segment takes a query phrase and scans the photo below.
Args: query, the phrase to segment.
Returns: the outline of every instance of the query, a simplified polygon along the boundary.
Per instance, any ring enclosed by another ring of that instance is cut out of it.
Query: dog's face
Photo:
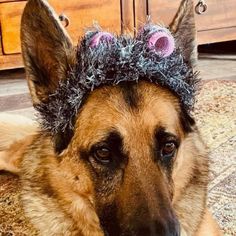
[[[116,86],[104,86],[96,89],[90,93],[76,119],[72,137],[69,142],[58,155],[58,165],[62,173],[68,172],[68,185],[77,193],[89,198],[104,230],[109,235],[179,235],[180,227],[174,207],[175,201],[187,185],[187,181],[177,182],[180,178],[184,179],[182,172],[186,162],[189,169],[194,169],[195,164],[191,153],[196,148],[192,145],[187,148],[190,153],[188,163],[185,159],[183,153],[188,141],[186,137],[193,131],[194,122],[181,105],[179,99],[167,89],[145,81],[137,83],[121,83]],[[69,38],[45,1],[31,0],[25,10],[22,20],[22,48],[26,69],[26,73],[34,104],[47,100],[49,94],[54,92],[58,85],[58,81],[64,79],[69,68],[75,66],[75,51]],[[186,59],[191,63],[193,48],[194,33],[193,20],[190,15],[192,4],[186,7],[187,13],[186,17],[177,17],[177,21],[172,23],[172,29],[176,36],[176,43],[182,42],[181,46],[187,48],[183,52]],[[66,137],[58,135],[55,139],[60,145]],[[191,28],[191,33],[186,26],[186,21]],[[183,28],[179,22],[180,18],[183,23]],[[184,35],[187,40],[182,40]],[[185,35],[183,29],[187,30]],[[38,14],[34,14],[37,10]]]
[[[75,132],[69,149],[74,151],[68,157],[74,156],[88,171],[91,181],[94,186],[94,197],[96,209],[103,226],[110,235],[177,235],[179,228],[178,221],[173,210],[172,203],[174,191],[173,184],[173,173],[178,161],[178,150],[181,142],[189,130],[185,128],[192,122],[190,117],[184,117],[180,107],[178,99],[167,90],[147,82],[141,82],[137,84],[124,84],[114,87],[103,87],[94,91],[89,97],[77,119]]]

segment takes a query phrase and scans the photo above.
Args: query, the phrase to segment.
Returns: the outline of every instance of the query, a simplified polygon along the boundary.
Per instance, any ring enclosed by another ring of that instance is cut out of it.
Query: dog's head
[[[87,189],[85,194],[92,194],[95,210],[105,231],[110,235],[179,235],[179,223],[173,205],[178,196],[188,181],[177,182],[177,178],[184,178],[181,173],[186,161],[183,156],[183,150],[186,145],[186,139],[194,129],[194,121],[190,116],[180,96],[162,83],[152,83],[148,77],[137,82],[133,81],[120,82],[115,85],[104,84],[87,93],[80,108],[74,108],[77,114],[67,121],[74,123],[63,130],[54,129],[50,134],[55,144],[55,155],[58,155],[58,164],[64,170],[70,172],[70,176],[74,177],[72,182],[68,180],[68,184],[78,193],[81,185],[86,185],[86,181],[90,182],[91,189],[80,188]],[[65,31],[54,12],[44,0],[30,0],[23,14],[21,31],[22,51],[26,68],[27,78],[34,105],[41,107],[52,106],[50,102],[52,97],[59,93],[64,95],[65,101],[70,96],[66,88],[71,88],[71,93],[76,94],[76,89],[68,85],[68,76],[74,76],[74,81],[81,78],[74,71],[80,69],[79,75],[83,76],[83,61],[78,61],[82,46],[78,48],[74,47],[68,35]],[[195,58],[195,30],[192,15],[192,1],[183,1],[183,5],[171,26],[170,30],[174,35],[176,47],[182,52],[183,60],[191,71]],[[54,110],[58,110],[58,115],[63,108],[67,116],[71,116],[70,111],[64,109],[63,98],[53,102]],[[55,125],[61,119],[54,114],[52,123]],[[195,147],[190,145],[189,161],[193,159],[192,153]],[[185,83],[191,85],[191,78],[186,78]],[[111,61],[107,60],[107,64],[102,68],[109,67]],[[193,169],[194,164],[189,164],[188,169]],[[53,114],[48,113],[47,117]],[[101,73],[97,67],[97,72]],[[127,75],[123,73],[123,78]],[[76,100],[76,95],[72,98]]]

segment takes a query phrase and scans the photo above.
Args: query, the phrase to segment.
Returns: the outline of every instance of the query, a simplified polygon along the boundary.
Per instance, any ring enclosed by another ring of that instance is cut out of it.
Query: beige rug
[[[198,96],[195,112],[195,116],[199,127],[202,134],[211,151],[210,157],[212,161],[211,170],[211,181],[209,187],[209,197],[208,204],[215,217],[219,223],[226,236],[231,236],[236,235],[236,190],[235,186],[236,172],[236,85],[236,81],[215,81],[214,80],[204,82],[203,86]],[[19,203],[19,192],[20,188],[18,178],[6,173],[0,173],[0,236],[21,236],[25,235],[30,236],[37,235],[36,231],[32,227],[24,216]]]
[[[211,181],[209,187],[208,205],[222,228],[226,236],[236,235],[236,156],[236,81],[215,81],[213,80],[205,82],[198,96],[198,100],[196,105],[195,114],[199,128],[205,141],[208,145],[211,151],[210,157],[212,162],[211,165]]]

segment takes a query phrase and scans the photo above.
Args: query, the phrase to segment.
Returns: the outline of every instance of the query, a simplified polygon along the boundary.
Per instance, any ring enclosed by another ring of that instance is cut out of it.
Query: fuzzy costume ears
[[[156,51],[157,52],[159,52],[161,56],[166,57],[170,55],[174,50],[175,46],[174,42],[174,38],[169,34],[164,31],[160,31],[162,30],[155,32],[149,39],[148,43],[148,47]]]
[[[142,40],[142,39],[146,40],[146,41],[148,48],[152,49],[153,50],[161,56],[159,57],[167,57],[172,54],[175,48],[175,45],[174,38],[169,31],[165,28],[153,25],[146,25],[138,34],[138,35],[137,39]],[[104,41],[108,43],[117,39],[110,33],[106,32],[96,32],[90,39],[90,41],[89,46],[93,48],[98,46],[100,43],[104,42]]]
[[[192,67],[187,64],[182,56],[179,48],[175,48],[174,39],[168,29],[151,24],[146,24],[140,32],[137,37],[133,38],[128,36],[115,36],[110,33],[100,31],[96,29],[87,32],[78,47],[77,54],[77,63],[75,68],[68,72],[67,79],[60,82],[58,89],[54,93],[49,96],[47,102],[43,102],[36,107],[40,114],[43,128],[54,134],[68,130],[73,130],[74,126],[74,120],[82,105],[84,100],[91,91],[103,85],[116,85],[124,81],[137,82],[140,80],[145,80],[165,87],[172,91],[180,100],[180,101],[187,111],[192,109],[194,101],[195,85],[197,81],[196,76],[193,72]]]
[[[115,40],[115,38],[111,33],[105,32],[97,32],[91,37],[89,46],[93,48],[98,46],[101,43],[105,41],[108,42]]]
[[[149,48],[153,50],[161,56],[159,57],[167,57],[171,55],[175,49],[175,42],[174,38],[168,29],[161,27],[157,25],[150,24],[146,24],[138,33],[137,39],[140,40],[146,41],[147,43],[148,48]]]

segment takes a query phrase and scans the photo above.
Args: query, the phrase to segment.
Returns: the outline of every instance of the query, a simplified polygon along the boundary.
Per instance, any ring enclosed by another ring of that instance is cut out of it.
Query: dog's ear
[[[193,0],[182,0],[180,4],[180,6],[172,22],[169,27],[171,31],[174,35],[177,46],[181,48],[183,55],[185,59],[190,65],[195,66],[197,59],[197,53],[196,32],[195,21],[194,17]]]
[[[35,104],[36,104],[47,99],[49,94],[54,92],[58,85],[59,81],[66,78],[66,74],[69,68],[73,65],[75,56],[75,51],[71,40],[61,23],[58,17],[54,11],[45,0],[29,0],[24,10],[21,22],[21,37],[22,53],[25,65],[26,75],[33,102]]]

